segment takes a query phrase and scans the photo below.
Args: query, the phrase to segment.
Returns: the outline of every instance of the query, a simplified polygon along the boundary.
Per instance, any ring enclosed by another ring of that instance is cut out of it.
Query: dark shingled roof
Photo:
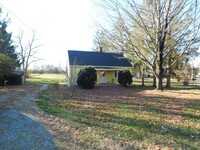
[[[74,65],[89,66],[111,66],[128,67],[132,67],[131,63],[122,55],[124,54],[114,53],[107,53],[99,52],[83,51],[79,51],[69,50],[68,53],[69,61],[70,65]]]

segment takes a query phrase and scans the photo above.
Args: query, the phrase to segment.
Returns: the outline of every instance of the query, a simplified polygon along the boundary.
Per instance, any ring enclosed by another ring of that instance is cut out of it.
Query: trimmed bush
[[[119,84],[125,86],[126,87],[131,85],[132,83],[132,75],[129,70],[121,70],[123,71],[119,71],[118,74],[118,80]]]
[[[77,82],[78,86],[79,86],[86,89],[93,89],[95,84],[95,82],[97,79],[96,70],[94,68],[90,67],[86,67],[86,68],[80,70],[79,74],[78,72],[78,77]]]

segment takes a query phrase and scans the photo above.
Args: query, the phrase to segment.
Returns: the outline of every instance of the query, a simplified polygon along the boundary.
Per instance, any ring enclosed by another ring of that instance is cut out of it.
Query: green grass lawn
[[[61,118],[68,127],[70,129],[74,131],[74,133],[71,138],[78,143],[83,145],[87,148],[94,149],[151,149],[199,149],[200,145],[200,88],[197,86],[176,86],[171,89],[165,90],[162,92],[151,89],[153,88],[136,86],[130,88],[118,87],[96,87],[92,90],[87,90],[76,88],[70,89],[64,85],[51,85],[48,90],[44,91],[38,98],[37,103],[43,110],[50,114]],[[58,144],[63,148],[65,148],[65,142]]]
[[[27,84],[45,84],[43,83],[50,84],[62,84],[66,83],[66,75],[64,74],[32,74],[31,73],[30,78],[27,79]]]

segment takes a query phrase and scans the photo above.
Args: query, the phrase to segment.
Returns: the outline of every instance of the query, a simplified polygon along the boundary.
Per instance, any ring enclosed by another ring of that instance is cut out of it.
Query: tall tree
[[[10,57],[4,54],[0,54],[0,74],[5,75],[9,75],[14,69],[15,68],[15,64],[14,60]]]
[[[113,43],[111,42],[108,34],[106,34],[106,32],[102,30],[100,32],[99,29],[96,33],[96,34],[94,38],[93,45],[94,45],[93,48],[94,51],[98,51],[109,52],[115,52],[115,49]]]
[[[15,48],[16,48],[11,38],[12,38],[12,34],[7,32],[7,26],[9,22],[9,19],[6,17],[4,17],[1,7],[0,10],[0,54],[5,54],[0,58],[4,57],[3,56],[7,58],[8,57],[7,56],[14,60],[16,66],[19,66],[19,62],[17,52],[16,54]],[[8,55],[6,56],[4,55]]]
[[[110,29],[105,29],[110,35],[113,42],[119,46],[120,46],[124,53],[127,53],[131,55],[134,55],[148,66],[153,72],[156,78],[156,85],[157,89],[162,90],[163,86],[162,82],[164,70],[168,70],[172,67],[182,58],[188,56],[193,53],[197,51],[200,45],[200,16],[199,1],[195,0],[146,0],[140,1],[134,0],[130,1],[126,0],[104,0],[104,9],[106,10],[111,22],[110,23],[115,23],[121,17],[121,22],[122,28],[118,28],[118,33],[122,33],[120,34],[123,35],[123,41],[121,41],[121,37],[119,35],[115,35]],[[165,62],[169,59],[171,54],[174,49],[178,55],[175,59],[170,59],[170,64]],[[172,38],[175,41],[171,42]]]
[[[37,57],[37,52],[38,54],[37,47],[38,49],[41,45],[42,44],[37,44],[36,34],[35,31],[33,31],[31,39],[28,41],[24,41],[24,33],[23,31],[19,34],[20,35],[16,37],[18,45],[19,50],[19,54],[22,70],[23,70],[26,77],[27,73],[27,72],[30,65],[34,62],[41,60],[41,59]]]

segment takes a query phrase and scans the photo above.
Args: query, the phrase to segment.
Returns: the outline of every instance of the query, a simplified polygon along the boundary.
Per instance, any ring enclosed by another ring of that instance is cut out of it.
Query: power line
[[[21,19],[17,16],[11,11],[0,2],[0,4],[3,8],[7,10],[7,12],[11,14],[13,16],[19,21],[26,26],[29,30],[33,31],[42,38],[46,41],[47,41],[44,37],[37,32],[31,27]]]
[[[0,5],[5,9],[18,20],[22,23],[28,28],[31,30],[33,30],[30,26],[21,19],[18,17],[7,8],[0,2]]]

